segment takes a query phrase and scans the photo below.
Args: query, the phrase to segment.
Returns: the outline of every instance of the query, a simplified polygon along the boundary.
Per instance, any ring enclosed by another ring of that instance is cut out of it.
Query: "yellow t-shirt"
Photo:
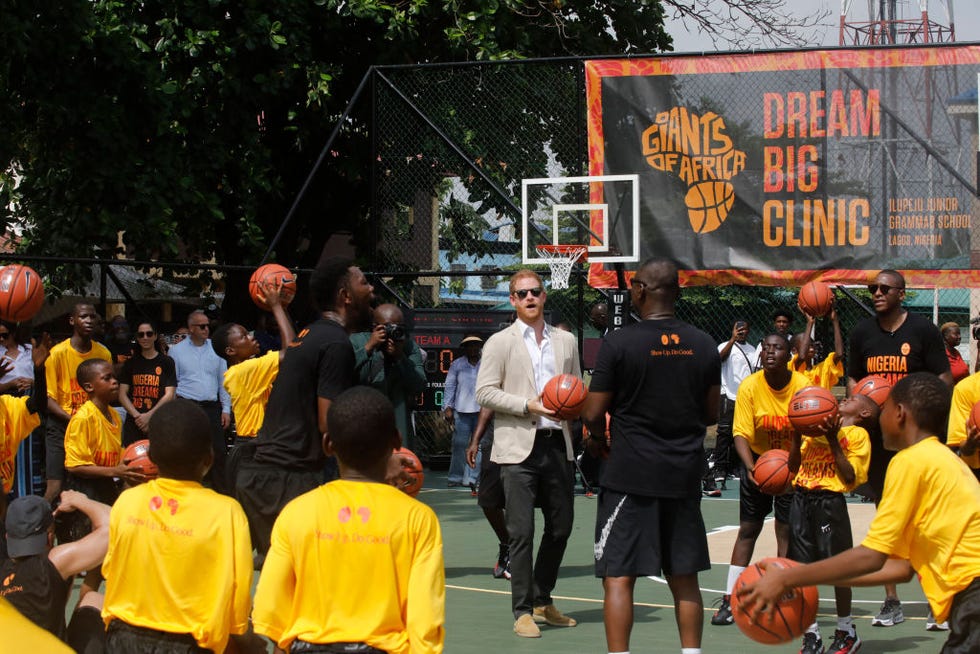
[[[15,459],[19,445],[36,428],[40,425],[40,418],[38,414],[30,412],[27,407],[27,397],[15,397],[8,395],[0,395],[0,480],[4,494],[10,493],[13,485],[15,469]]]
[[[838,441],[848,461],[854,469],[855,481],[851,484],[845,484],[838,475],[838,471],[834,457],[826,438],[822,436],[815,437],[804,436],[802,440],[800,468],[793,481],[793,485],[810,490],[824,490],[842,493],[850,491],[867,480],[871,449],[869,434],[861,426],[842,426],[838,435]]]
[[[252,617],[255,631],[269,637],[287,652],[295,638],[311,643],[362,642],[392,654],[426,654],[443,652],[445,584],[442,539],[439,523],[432,509],[391,486],[377,483],[341,480],[330,482],[291,501],[282,511],[273,528],[271,544],[256,591]]]
[[[102,413],[91,401],[86,401],[69,421],[65,436],[65,469],[88,465],[111,467],[119,465],[122,453],[121,438],[121,423],[118,413],[109,407],[108,415]]]
[[[966,440],[966,425],[971,411],[976,402],[980,400],[980,373],[975,373],[963,379],[955,385],[952,394],[952,400],[949,415],[947,435],[947,446],[958,446]],[[980,468],[980,449],[972,455],[961,457],[971,468]]]
[[[66,339],[52,347],[45,365],[47,391],[49,396],[53,398],[70,417],[88,400],[87,394],[77,382],[76,373],[78,365],[87,359],[102,359],[111,362],[111,354],[105,346],[93,341],[90,351],[84,355],[78,352],[70,345],[70,339]]]
[[[947,621],[954,595],[980,576],[980,485],[967,466],[935,437],[930,437],[896,453],[887,469],[882,499],[862,545],[895,558],[908,559],[920,577],[921,584],[937,622]]]
[[[224,386],[231,397],[232,409],[235,419],[237,435],[241,437],[255,437],[264,420],[265,409],[273,383],[278,374],[280,355],[279,351],[269,351],[265,355],[238,363],[228,368],[224,375]]]
[[[733,434],[747,440],[753,452],[761,454],[771,449],[790,450],[794,429],[789,421],[788,414],[789,403],[793,395],[799,390],[810,385],[806,376],[798,372],[793,372],[790,382],[781,390],[775,392],[766,382],[763,371],[758,371],[745,379],[739,387],[736,402],[733,423]]]
[[[205,488],[200,483],[159,478],[124,491],[114,505],[110,514],[109,546],[102,568],[107,583],[102,615],[107,626],[114,617],[128,624],[173,633],[190,633],[201,647],[223,653],[231,634],[244,634],[247,628],[253,570],[252,551],[246,515],[235,500]]]
[[[72,654],[73,650],[48,631],[33,623],[5,599],[0,596],[0,631],[3,635],[4,641],[14,645],[16,651],[25,652],[40,652],[46,654]]]
[[[830,390],[834,387],[844,374],[843,362],[840,360],[834,361],[834,354],[832,353],[822,361],[812,367],[806,366],[798,371],[805,375],[810,381],[810,385],[817,386]]]

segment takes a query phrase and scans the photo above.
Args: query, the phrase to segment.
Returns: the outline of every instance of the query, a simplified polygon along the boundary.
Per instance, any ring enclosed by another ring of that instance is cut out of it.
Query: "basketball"
[[[974,404],[969,415],[967,423],[969,427],[976,428],[980,428],[980,400]]]
[[[252,275],[249,282],[249,294],[254,303],[263,310],[269,309],[259,294],[259,283],[263,282],[274,285],[282,279],[283,285],[281,293],[281,302],[283,306],[287,306],[295,296],[296,290],[296,283],[295,276],[286,268],[278,264],[265,264],[257,269]]]
[[[837,416],[838,410],[838,404],[836,398],[829,390],[816,386],[810,386],[797,391],[790,400],[788,416],[794,428],[805,435],[816,436],[822,435],[825,431],[823,425],[825,418]]]
[[[882,407],[890,392],[892,385],[887,378],[877,375],[868,375],[857,382],[853,390],[853,394],[859,394],[868,396],[877,403],[879,407]]]
[[[0,318],[15,323],[26,321],[34,317],[41,307],[44,300],[44,290],[43,283],[38,273],[29,267],[18,264],[10,264],[0,268]]]
[[[816,281],[811,281],[803,286],[800,291],[798,297],[798,306],[805,313],[814,317],[826,316],[831,311],[833,304],[834,296],[830,286],[822,282]]]
[[[772,557],[750,565],[741,573],[733,587],[731,597],[731,610],[735,623],[743,634],[757,642],[765,644],[779,644],[788,642],[800,637],[816,619],[819,598],[816,586],[794,588],[779,600],[772,612],[760,614],[754,622],[738,601],[738,593],[744,586],[754,583],[765,574],[759,564],[764,562],[768,565],[782,568],[795,567],[797,563],[786,558]]]
[[[788,466],[789,452],[781,449],[771,449],[762,454],[758,459],[752,471],[752,477],[761,492],[772,495],[781,495],[787,491],[794,476]]]
[[[735,195],[733,186],[729,182],[708,180],[696,183],[690,187],[685,197],[685,204],[688,210],[688,216],[692,229],[697,233],[707,233],[715,230],[725,221],[734,203]]]
[[[405,471],[409,473],[413,480],[411,483],[400,488],[406,493],[414,498],[418,495],[423,485],[424,479],[423,467],[420,461],[413,451],[403,447],[395,450],[395,453],[411,459],[411,463],[407,463],[403,460],[402,464]]]
[[[149,456],[150,443],[147,439],[143,439],[130,444],[125,450],[122,457],[122,461],[128,468],[133,469],[151,478],[156,478],[159,473],[157,466],[153,463]]]
[[[542,403],[546,408],[555,412],[555,420],[573,420],[579,417],[588,393],[583,381],[579,378],[570,374],[560,374],[550,379],[546,384],[542,394]]]

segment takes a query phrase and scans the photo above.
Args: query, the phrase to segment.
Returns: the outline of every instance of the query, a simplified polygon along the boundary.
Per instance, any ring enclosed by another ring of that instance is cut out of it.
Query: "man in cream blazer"
[[[523,637],[540,637],[539,623],[562,627],[574,627],[577,621],[558,612],[551,598],[573,521],[573,451],[568,423],[551,420],[552,413],[540,401],[541,392],[550,377],[565,373],[581,376],[576,340],[572,334],[547,325],[544,319],[545,294],[541,278],[532,270],[520,270],[510,279],[510,302],[515,307],[517,319],[513,324],[489,338],[484,347],[482,364],[477,378],[477,400],[480,405],[495,411],[494,440],[491,459],[500,465],[506,504],[506,519],[510,540],[512,606],[515,619],[514,632]],[[541,506],[545,522],[537,557],[533,562],[534,506]]]

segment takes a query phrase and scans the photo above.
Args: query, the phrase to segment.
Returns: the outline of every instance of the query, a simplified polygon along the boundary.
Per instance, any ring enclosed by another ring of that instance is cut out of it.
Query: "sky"
[[[785,0],[786,8],[798,14],[812,11],[818,14],[822,9],[830,12],[817,32],[812,46],[837,46],[839,39],[839,21],[841,4],[839,0]],[[975,0],[953,0],[953,19],[957,42],[980,42],[980,4]],[[667,30],[674,39],[674,52],[698,52],[730,49],[725,46],[715,47],[710,39],[696,33],[688,32],[680,21],[667,20]],[[852,0],[848,19],[859,23],[868,20],[868,0]],[[928,9],[931,19],[947,26],[946,1],[929,0]],[[898,13],[900,18],[919,18],[919,0],[898,0]],[[722,0],[691,0],[701,3],[720,3]]]

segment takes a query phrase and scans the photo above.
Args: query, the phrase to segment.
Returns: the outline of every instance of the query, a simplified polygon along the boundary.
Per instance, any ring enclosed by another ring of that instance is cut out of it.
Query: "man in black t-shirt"
[[[354,352],[348,335],[370,325],[373,288],[362,271],[345,258],[331,257],[321,262],[313,272],[310,283],[314,302],[321,314],[321,318],[301,331],[293,342],[288,345],[267,403],[265,418],[252,446],[242,446],[233,465],[236,469],[236,496],[248,516],[257,553],[256,566],[260,566],[268,549],[272,526],[281,509],[292,499],[323,483],[326,458],[323,448],[323,435],[327,432],[326,415],[331,403],[340,393],[356,384]]]
[[[608,459],[602,471],[595,534],[596,575],[602,578],[608,652],[628,652],[633,610],[633,587],[637,576],[665,575],[674,598],[682,648],[700,648],[703,620],[703,607],[697,572],[711,568],[700,505],[705,427],[716,422],[719,410],[721,361],[712,337],[674,317],[674,306],[680,291],[676,264],[663,258],[646,261],[631,280],[631,301],[643,320],[606,336],[600,348],[588,398],[582,417],[589,431],[588,446],[594,450],[608,448]],[[607,411],[611,415],[609,443],[604,438]]]
[[[861,322],[852,330],[849,340],[848,371],[848,395],[863,377],[872,374],[884,377],[893,385],[909,374],[916,372],[932,372],[952,387],[952,379],[944,342],[939,329],[929,320],[919,315],[911,313],[901,306],[905,296],[905,279],[898,271],[886,269],[878,273],[874,283],[868,286],[876,315]],[[868,482],[877,500],[882,494],[886,469],[894,453],[884,449],[880,430],[871,430],[871,457],[868,475]],[[871,621],[874,626],[892,626],[905,620],[895,585],[885,585],[886,599],[878,615]]]

